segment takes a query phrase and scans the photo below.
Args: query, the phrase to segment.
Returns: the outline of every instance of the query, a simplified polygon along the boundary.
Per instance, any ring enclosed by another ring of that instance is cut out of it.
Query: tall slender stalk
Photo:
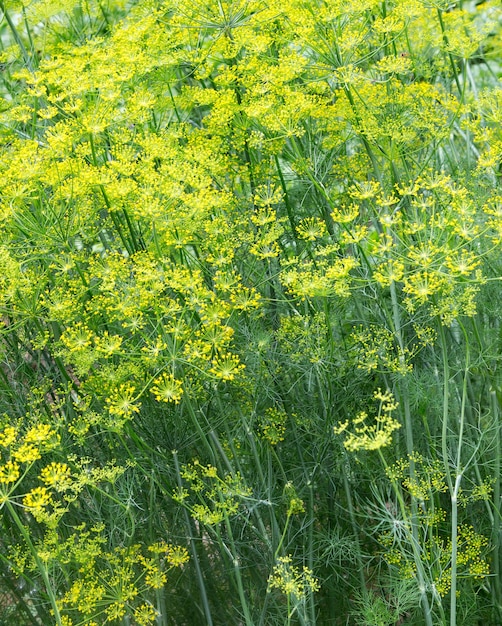
[[[208,596],[204,579],[192,531],[192,527],[189,515],[187,510],[183,509],[186,527],[189,533],[189,539],[191,550],[191,555],[194,565],[205,618],[208,626],[213,626],[213,620],[211,610],[209,605]],[[177,451],[173,451],[173,457],[178,487],[180,490],[183,488]]]
[[[21,520],[15,508],[9,500],[7,500],[5,505],[21,534],[36,564],[38,570],[42,577],[45,587],[45,591],[49,599],[53,611],[57,626],[63,626],[62,617],[60,612],[52,582],[51,582],[47,568],[40,557],[37,550],[32,541],[29,532]]]
[[[495,429],[495,453],[494,476],[493,503],[493,525],[492,532],[493,554],[493,570],[494,578],[493,582],[495,593],[496,603],[498,607],[498,613],[502,612],[502,607],[501,552],[502,527],[501,478],[501,456],[502,452],[501,437],[501,429],[499,409],[499,399],[497,395],[497,390],[493,389],[490,392],[490,402],[493,422]]]
[[[9,11],[6,9],[4,0],[0,0],[0,8],[3,13],[10,30],[11,30],[14,39],[20,50],[25,64],[28,70],[32,73],[35,69],[30,55],[27,50],[11,17]]]

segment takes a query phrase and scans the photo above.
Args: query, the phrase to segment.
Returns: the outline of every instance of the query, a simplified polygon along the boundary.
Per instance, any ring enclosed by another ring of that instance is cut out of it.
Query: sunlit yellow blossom
[[[158,401],[177,404],[180,402],[183,392],[182,382],[178,380],[171,374],[163,373],[162,375],[154,380],[154,384],[151,389],[152,392]]]
[[[135,396],[135,387],[132,385],[127,383],[120,385],[116,388],[112,390],[111,394],[106,398],[106,402],[108,410],[111,414],[121,417],[129,417],[134,413],[138,413],[140,409]]]
[[[168,545],[166,553],[166,558],[169,564],[174,567],[178,567],[189,561],[189,557],[188,550],[181,546]]]
[[[367,411],[361,411],[356,415],[352,421],[351,428],[348,420],[334,428],[335,434],[339,435],[344,433],[345,437],[343,443],[345,448],[350,451],[367,450],[378,450],[389,445],[392,441],[392,434],[401,427],[401,424],[395,419],[391,415],[399,406],[390,392],[383,393],[379,388],[373,395],[374,399],[379,400],[379,406],[377,414],[371,419]]]
[[[244,369],[245,365],[241,363],[239,357],[233,354],[228,353],[218,357],[212,361],[212,365],[209,370],[215,377],[224,381],[231,381]]]
[[[19,464],[15,462],[9,461],[0,467],[0,483],[5,484],[13,483],[17,481],[20,475]]]
[[[12,452],[12,456],[21,463],[29,463],[35,461],[41,457],[41,453],[39,447],[32,444],[24,443]]]
[[[301,569],[293,565],[291,556],[286,556],[277,558],[277,563],[274,567],[268,581],[268,590],[277,589],[287,595],[292,595],[297,601],[305,598],[307,594],[318,591],[320,586],[317,580],[313,575],[312,571],[306,567]]]
[[[134,612],[134,618],[136,623],[140,626],[148,626],[154,623],[158,615],[158,613],[154,607],[150,604],[143,604],[136,608]]]
[[[126,602],[118,601],[112,603],[106,607],[106,612],[107,616],[110,621],[119,620],[126,614],[127,607],[125,603]]]
[[[50,502],[50,492],[44,487],[39,487],[32,489],[29,493],[24,496],[23,501],[24,506],[28,508],[34,512],[40,511],[44,507]]]
[[[326,227],[325,223],[317,218],[310,217],[312,218],[305,218],[301,220],[297,227],[298,236],[308,241],[315,241],[320,238],[324,236],[326,232]]]
[[[165,573],[157,569],[151,569],[147,574],[145,578],[146,584],[153,589],[161,589],[165,584],[167,580],[167,577]]]
[[[24,439],[26,443],[45,444],[51,444],[56,434],[52,427],[46,424],[39,424],[31,428],[25,433]]]
[[[16,440],[17,434],[17,429],[12,426],[6,426],[0,434],[0,445],[7,448]]]
[[[40,475],[44,483],[49,487],[53,487],[58,491],[62,491],[68,488],[71,483],[71,478],[70,469],[67,464],[54,462],[43,468]]]

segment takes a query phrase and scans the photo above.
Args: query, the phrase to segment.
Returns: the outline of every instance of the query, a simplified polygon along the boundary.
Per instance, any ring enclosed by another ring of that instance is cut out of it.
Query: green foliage
[[[20,624],[94,625],[241,624],[369,624],[498,624],[502,619],[500,375],[500,245],[502,241],[500,40],[502,13],[498,2],[399,0],[204,0],[0,0],[0,484],[0,582],[7,619]]]

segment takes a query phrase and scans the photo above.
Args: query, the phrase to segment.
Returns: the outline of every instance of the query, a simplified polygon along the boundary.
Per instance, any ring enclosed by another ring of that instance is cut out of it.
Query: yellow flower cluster
[[[65,617],[69,625],[77,624],[84,620],[86,624],[97,615],[102,615],[107,622],[127,617],[134,620],[139,626],[145,626],[155,623],[159,614],[155,606],[155,593],[166,585],[170,570],[176,567],[182,567],[188,560],[188,553],[184,547],[171,545],[161,542],[147,546],[148,556],[138,544],[125,548],[118,547],[111,551],[106,551],[103,546],[106,540],[102,533],[104,527],[96,527],[88,530],[82,525],[76,531],[71,540],[64,546],[66,562],[78,565],[80,574],[79,579],[73,583],[67,593],[58,602],[61,611],[65,611]],[[144,601],[149,595],[152,600]]]
[[[284,440],[284,436],[286,431],[286,427],[287,415],[285,411],[276,407],[269,407],[264,412],[263,416],[260,416],[260,424],[261,436],[273,445],[275,445]]]
[[[276,589],[288,596],[292,597],[294,602],[299,602],[305,599],[308,594],[319,591],[320,587],[319,583],[310,569],[305,566],[301,569],[294,565],[290,555],[283,557],[278,557],[276,565],[274,565],[273,570],[269,577],[268,584],[268,590]]]
[[[250,497],[252,493],[251,489],[244,484],[242,477],[238,474],[233,475],[229,474],[222,477],[218,474],[217,468],[211,465],[203,466],[197,460],[192,463],[183,467],[181,475],[187,484],[187,488],[178,489],[173,495],[173,499],[187,508],[194,519],[208,526],[214,526],[220,524],[223,520],[233,516],[238,512],[242,500]]]
[[[350,430],[348,420],[333,428],[335,433],[337,435],[345,433],[343,444],[346,449],[353,452],[361,450],[378,450],[391,444],[393,433],[401,427],[400,423],[392,417],[392,413],[397,409],[398,405],[390,391],[383,392],[379,389],[373,393],[373,398],[379,402],[377,414],[371,419],[372,423],[368,423],[370,417],[366,411],[360,411],[350,424]]]

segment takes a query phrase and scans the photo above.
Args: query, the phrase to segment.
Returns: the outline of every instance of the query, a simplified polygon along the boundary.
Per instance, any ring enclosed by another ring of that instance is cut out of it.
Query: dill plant
[[[8,619],[19,624],[247,624],[497,624],[501,620],[500,253],[502,239],[500,41],[502,14],[498,3],[410,0],[173,1],[169,0],[2,0],[0,95],[0,349],[0,506],[2,510],[0,577]]]

